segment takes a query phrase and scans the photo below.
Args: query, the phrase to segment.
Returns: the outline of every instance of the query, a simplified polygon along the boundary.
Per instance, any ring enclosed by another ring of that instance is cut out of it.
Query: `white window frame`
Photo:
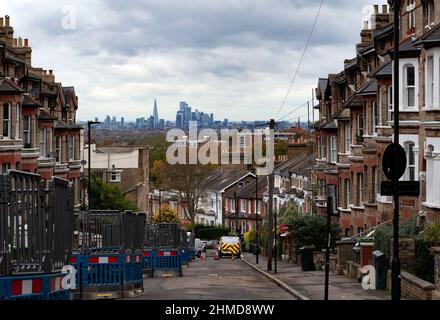
[[[17,103],[16,106],[15,123],[15,139],[18,140],[20,139],[20,127],[21,111],[21,107],[19,103]]]
[[[345,195],[345,200],[347,205],[346,208],[348,209],[352,203],[351,202],[352,199],[351,194],[351,188],[350,179],[344,179]]]
[[[62,149],[62,141],[61,136],[55,136],[55,147],[56,161],[57,163],[61,163]]]
[[[335,136],[331,136],[330,139],[330,162],[334,164],[337,163],[337,137]]]
[[[407,160],[407,168],[405,174],[405,180],[408,181],[417,181],[416,162],[417,162],[415,149],[416,145],[415,142],[411,141],[407,141],[403,143],[406,154]],[[410,163],[411,161],[412,159],[412,163]]]
[[[392,122],[394,118],[394,109],[393,105],[394,95],[393,87],[392,86],[388,86],[387,91],[387,102],[388,118],[388,122]]]
[[[246,200],[244,199],[240,199],[240,212],[246,212]]]
[[[109,182],[114,183],[121,182],[121,176],[122,170],[110,170],[109,175]]]
[[[11,138],[11,105],[12,107],[11,103],[4,103],[3,106],[3,131],[2,129],[3,138]],[[5,111],[7,110],[7,118],[5,118]],[[5,124],[7,128],[7,132],[5,132]],[[7,109],[5,109],[6,106]]]
[[[434,80],[435,78],[435,74],[434,63],[435,65],[434,55],[428,55],[426,59],[426,93],[425,104],[428,109],[432,109],[434,106],[435,98],[434,100],[435,90],[435,84]]]
[[[47,136],[46,128],[40,128],[39,131],[39,146],[40,158],[46,159],[45,158],[47,157],[46,150],[46,134]]]
[[[435,24],[435,16],[434,18],[435,12],[435,7],[434,0],[429,1],[429,0],[424,2],[424,10],[425,8],[427,9],[423,11],[425,12],[423,13],[427,15],[424,18],[426,17],[427,19],[426,23],[425,28],[429,28]]]
[[[399,83],[401,90],[399,90],[399,94],[402,104],[401,112],[419,112],[419,90],[418,86],[419,82],[419,66],[417,58],[402,58],[400,64],[401,74],[399,78]],[[410,85],[408,87],[407,82],[408,68],[413,66],[414,70],[414,86]],[[414,89],[414,106],[409,106],[409,90],[411,90]]]
[[[346,124],[348,125],[345,125],[345,152],[348,154],[352,153],[351,152],[351,128],[350,124]]]
[[[407,14],[409,15],[408,18],[408,29],[414,28],[416,24],[415,11],[415,2],[412,0],[410,0],[408,5],[407,6]]]
[[[69,161],[71,161],[75,160],[75,136],[69,136],[69,147],[68,151]]]
[[[30,144],[32,148],[32,121],[31,116],[24,116],[23,119],[23,145]],[[26,128],[27,126],[27,130]]]
[[[415,71],[416,69],[414,65],[409,64],[404,67],[404,92],[405,96],[404,105],[405,108],[415,108],[416,104],[416,97],[415,93],[416,89],[415,76]],[[414,74],[414,82],[413,84],[409,84],[409,79],[408,74],[410,69],[412,69]],[[410,92],[412,92],[413,100],[413,104],[410,104]]]
[[[377,128],[381,125],[380,106],[377,101],[373,101],[372,104],[373,122],[373,131],[374,135],[377,135]]]

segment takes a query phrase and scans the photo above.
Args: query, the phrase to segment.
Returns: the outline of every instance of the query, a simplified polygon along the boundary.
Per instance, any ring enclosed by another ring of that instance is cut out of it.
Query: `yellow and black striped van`
[[[239,237],[231,237],[233,236],[226,237],[226,236],[220,238],[219,249],[219,257],[221,258],[222,256],[229,255],[240,257],[241,253],[241,245]]]

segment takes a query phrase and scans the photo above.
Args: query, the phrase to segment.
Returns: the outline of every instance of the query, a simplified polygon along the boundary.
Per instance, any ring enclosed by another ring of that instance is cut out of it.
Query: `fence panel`
[[[155,243],[157,248],[179,248],[180,244],[180,239],[181,235],[180,232],[180,225],[175,223],[162,223],[156,225],[157,230],[156,233],[156,238]]]
[[[55,177],[49,184],[49,220],[48,224],[49,228],[48,236],[49,238],[50,252],[52,256],[51,263],[51,271],[60,271],[65,264],[70,260],[72,249],[72,244],[74,228],[74,214],[73,209],[74,205],[73,194],[73,189],[69,182],[69,181]]]

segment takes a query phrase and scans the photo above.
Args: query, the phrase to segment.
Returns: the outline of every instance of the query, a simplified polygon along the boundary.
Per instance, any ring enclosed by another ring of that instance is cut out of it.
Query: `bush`
[[[173,209],[168,206],[164,206],[160,209],[160,213],[156,213],[153,218],[154,219],[154,223],[180,223],[180,220],[177,214]]]
[[[379,250],[384,253],[389,261],[390,257],[390,243],[393,236],[393,230],[392,225],[384,225],[376,228],[374,236],[374,246],[375,250]],[[416,226],[415,218],[412,218],[399,225],[399,236],[403,237],[414,238],[420,232],[420,228]]]
[[[416,257],[415,262],[411,271],[415,275],[420,278],[432,283],[434,282],[434,258],[429,249],[433,244],[433,242],[418,238],[416,240],[416,246],[415,253]]]
[[[309,215],[305,216],[297,216],[291,218],[291,223],[292,237],[296,245],[296,250],[303,246],[314,246],[316,250],[320,250],[326,247],[326,218],[318,216],[312,216]],[[340,231],[340,227],[336,224],[332,223],[331,228],[331,247],[335,247],[336,241],[338,238]]]
[[[248,252],[250,249],[250,245],[249,232],[245,232],[243,236],[244,236],[244,242],[243,240],[244,244],[244,251]]]

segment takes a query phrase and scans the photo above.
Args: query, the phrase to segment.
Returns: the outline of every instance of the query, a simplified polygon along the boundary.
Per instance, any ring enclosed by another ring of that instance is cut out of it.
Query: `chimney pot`
[[[0,19],[0,27],[4,27],[4,19],[2,16]]]
[[[18,39],[17,38],[13,38],[13,47],[17,47],[18,45]]]
[[[384,14],[388,14],[388,5],[383,5],[382,8],[382,13]]]
[[[52,75],[53,75],[53,70],[49,70],[49,74]]]
[[[379,5],[375,5],[373,6],[374,8],[374,14],[378,14],[379,12]]]
[[[8,26],[6,27],[10,26],[10,19],[9,15],[6,15],[5,18],[5,26]]]
[[[28,39],[24,39],[24,46],[27,47],[29,46],[29,40]]]
[[[21,37],[19,37],[18,40],[18,47],[22,47],[23,45],[23,41]]]
[[[364,25],[363,29],[365,30],[369,30],[369,22],[368,21],[364,21]]]

